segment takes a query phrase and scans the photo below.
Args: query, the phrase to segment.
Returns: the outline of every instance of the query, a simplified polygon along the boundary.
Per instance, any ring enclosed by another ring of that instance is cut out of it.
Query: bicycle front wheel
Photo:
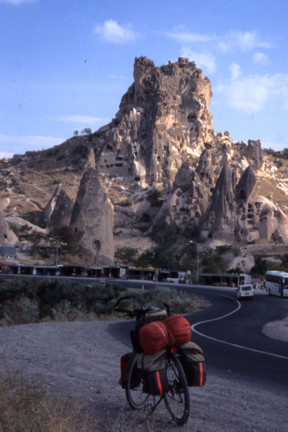
[[[126,397],[129,404],[131,408],[136,410],[143,409],[147,403],[149,396],[144,390],[145,381],[144,371],[137,368],[137,355],[138,354],[134,353],[129,361],[127,368],[126,379]]]
[[[167,359],[167,371],[168,391],[164,394],[164,398],[167,409],[171,416],[173,421],[180,426],[184,425],[187,421],[189,417],[190,411],[190,399],[189,390],[185,374],[181,364],[178,358],[175,354],[172,354],[170,358]]]

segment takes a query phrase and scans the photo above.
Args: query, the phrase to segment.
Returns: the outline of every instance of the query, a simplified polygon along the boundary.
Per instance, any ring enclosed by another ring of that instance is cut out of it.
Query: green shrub
[[[16,234],[20,241],[21,240],[25,240],[30,238],[32,227],[28,225],[18,225],[14,223],[9,223],[9,226],[12,231]]]
[[[171,313],[192,313],[204,307],[206,303],[193,294],[178,291],[174,289],[160,286],[147,291],[142,290],[132,291],[117,283],[109,284],[97,283],[89,285],[82,283],[62,279],[44,280],[34,278],[28,280],[24,279],[0,280],[0,326],[30,323],[51,320],[63,321],[80,320],[92,320],[102,317],[110,317],[117,316],[114,312],[114,305],[119,298],[128,295],[132,298],[126,302],[129,308],[139,307],[145,305],[152,305],[162,307],[165,302],[171,306]]]
[[[278,159],[275,161],[275,164],[278,169],[282,167],[284,164],[282,160]]]
[[[4,305],[2,314],[3,314],[2,320],[3,318],[7,324],[13,324],[11,325],[20,324],[24,324],[38,322],[39,318],[39,311],[38,302],[31,300],[27,297],[21,297],[16,300]]]
[[[147,223],[151,223],[152,219],[151,215],[147,214],[149,213],[144,212],[142,215],[140,220],[142,221],[140,222]]]
[[[264,276],[268,268],[267,267],[267,261],[262,259],[262,257],[260,256],[256,256],[255,259],[255,263],[253,267],[251,269],[251,273],[254,277],[257,276]]]
[[[62,244],[61,248],[58,252],[63,254],[67,253],[70,255],[75,255],[81,253],[82,248],[78,243],[84,235],[84,232],[78,229],[76,230],[69,226],[65,226],[61,228],[51,228],[49,231],[49,238],[54,239],[50,246],[53,248],[53,244]]]
[[[122,263],[127,264],[133,263],[135,259],[137,251],[135,248],[123,247],[121,248],[117,248],[115,252],[115,258],[116,258],[122,261]]]
[[[13,177],[12,180],[13,185],[19,185],[20,180],[19,177]]]
[[[152,190],[149,193],[147,198],[149,202],[150,202],[152,206],[156,206],[163,202],[164,198],[163,199],[164,195],[163,191],[159,190],[156,188]]]
[[[42,223],[42,212],[40,211],[36,211],[28,213],[24,215],[22,215],[22,217],[25,221],[26,220],[34,225],[41,227]]]
[[[15,233],[18,238],[20,230],[19,228],[19,225],[18,225],[14,223],[9,223],[9,228]]]
[[[124,308],[133,309],[137,307],[141,307],[154,306],[162,308],[165,307],[165,303],[169,305],[171,314],[194,313],[209,306],[209,302],[194,294],[179,291],[175,289],[167,287],[157,286],[157,288],[146,291],[138,291],[130,294],[130,298],[120,303]]]
[[[161,247],[157,247],[149,249],[143,252],[135,261],[135,265],[142,267],[170,268],[174,268],[177,266],[175,250],[173,248],[169,249],[168,246],[165,249],[164,245]]]
[[[115,284],[104,284],[100,283],[87,286],[86,284],[62,279],[49,280],[31,279],[15,279],[9,280],[0,280],[0,325],[8,325],[38,322],[42,320],[56,320],[95,319],[97,314],[112,312],[114,304],[119,296],[126,292],[126,288]]]
[[[178,235],[179,230],[175,222],[172,222],[168,224],[165,220],[153,226],[151,237],[152,240],[158,243],[159,246],[165,248],[165,250],[173,246],[177,243]]]
[[[132,205],[132,201],[130,199],[127,199],[123,200],[119,203],[117,204],[123,207],[131,207]]]

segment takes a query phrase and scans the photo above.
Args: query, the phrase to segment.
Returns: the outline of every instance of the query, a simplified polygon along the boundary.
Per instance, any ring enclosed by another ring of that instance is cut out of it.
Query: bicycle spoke
[[[126,396],[127,400],[131,408],[138,410],[139,409],[143,409],[148,402],[149,396],[144,390],[144,376],[143,371],[138,370],[137,365],[137,354],[134,354],[131,358],[128,365],[127,370],[127,375]]]
[[[173,355],[168,361],[167,368],[167,376],[169,388],[168,392],[164,396],[165,403],[168,410],[173,420],[178,425],[182,425],[186,423],[189,417],[190,409],[190,402],[189,391],[185,375],[182,367],[177,357]]]

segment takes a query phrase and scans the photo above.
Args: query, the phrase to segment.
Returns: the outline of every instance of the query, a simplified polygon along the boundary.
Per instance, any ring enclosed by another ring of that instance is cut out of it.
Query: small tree
[[[81,132],[82,134],[91,135],[92,134],[92,130],[89,128],[84,128]]]
[[[124,264],[133,264],[134,262],[137,250],[133,248],[125,247],[120,248],[116,249],[115,254],[115,258],[118,258]]]
[[[159,190],[156,188],[152,190],[149,193],[147,198],[149,202],[150,202],[152,206],[155,206],[163,201],[163,195],[164,197],[163,191]]]
[[[208,249],[202,253],[202,263],[203,269],[201,270],[205,273],[215,273],[223,270],[222,265],[221,267],[222,261],[221,255],[219,255],[216,251],[212,249]]]
[[[137,259],[135,262],[136,265],[140,267],[148,267],[153,266],[151,267],[156,267],[155,260],[155,253],[154,249],[149,249],[145,251],[137,258]]]
[[[267,264],[266,260],[263,260],[261,256],[257,256],[255,259],[255,263],[251,270],[251,274],[255,276],[264,276],[267,270]]]
[[[175,222],[172,222],[169,224],[165,221],[162,222],[157,224],[153,226],[151,237],[153,240],[159,244],[159,246],[166,250],[173,246],[177,244],[178,232],[178,228]]]
[[[83,236],[83,232],[78,229],[73,228],[69,226],[66,226],[61,228],[52,228],[49,230],[49,234],[48,238],[53,238],[53,241],[58,244],[61,244],[61,248],[62,252],[67,253],[74,255],[81,252],[81,247],[78,243]]]

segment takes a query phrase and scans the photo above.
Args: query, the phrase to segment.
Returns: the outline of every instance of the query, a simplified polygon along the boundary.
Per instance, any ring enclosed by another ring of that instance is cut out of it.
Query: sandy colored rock
[[[112,121],[95,132],[73,137],[61,144],[47,150],[30,152],[0,161],[0,205],[5,219],[12,217],[38,218],[42,215],[43,226],[63,227],[76,220],[86,236],[82,245],[91,264],[110,263],[114,262],[113,235],[119,247],[130,247],[134,247],[136,239],[145,235],[145,243],[148,249],[153,247],[153,241],[149,241],[150,229],[157,223],[175,223],[181,233],[197,233],[203,241],[203,249],[216,242],[220,245],[246,246],[263,245],[267,248],[288,244],[288,188],[286,180],[288,167],[287,152],[271,153],[262,150],[260,140],[234,142],[227,131],[216,132],[213,128],[213,117],[209,110],[212,95],[211,82],[193,62],[183,58],[158,67],[153,61],[145,57],[135,58],[133,80],[120,102],[119,109]],[[100,184],[92,181],[89,189],[86,174],[95,168]],[[86,210],[88,205],[94,208],[90,216]],[[60,183],[61,187],[55,192],[55,185]],[[85,189],[85,200],[81,197]]]
[[[93,265],[98,266],[112,264],[114,259],[113,227],[114,221],[114,211],[112,203],[103,189],[99,179],[98,173],[94,168],[89,168],[82,177],[78,192],[76,201],[73,209],[70,223],[73,228],[83,232],[80,242],[88,259],[89,258]]]

